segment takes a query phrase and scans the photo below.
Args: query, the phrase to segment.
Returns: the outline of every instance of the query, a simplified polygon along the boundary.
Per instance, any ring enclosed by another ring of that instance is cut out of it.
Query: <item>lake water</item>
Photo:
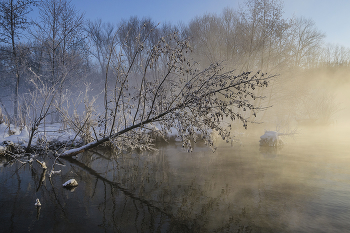
[[[62,172],[51,177],[44,173],[45,179],[41,181],[42,169],[36,162],[31,166],[17,163],[5,166],[2,160],[0,167],[0,232],[187,232],[345,232],[350,230],[350,165],[349,140],[336,134],[312,132],[288,139],[285,146],[279,150],[259,147],[259,137],[255,135],[243,137],[240,143],[220,145],[215,153],[199,143],[191,154],[184,151],[180,143],[161,144],[157,152],[147,152],[116,155],[112,152],[90,152],[68,160],[60,159],[65,166],[56,165],[56,169]],[[76,179],[80,185],[73,190],[65,190],[61,185],[70,178]],[[42,205],[39,209],[34,205],[36,198],[40,199]],[[50,167],[52,159],[45,158]]]

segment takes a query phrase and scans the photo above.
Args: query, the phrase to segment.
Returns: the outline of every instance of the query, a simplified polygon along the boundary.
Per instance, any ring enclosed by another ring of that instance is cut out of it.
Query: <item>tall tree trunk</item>
[[[16,121],[18,117],[18,102],[19,82],[19,73],[18,64],[16,47],[15,40],[15,17],[13,8],[14,8],[13,4],[13,0],[11,0],[10,3],[10,10],[11,8],[10,15],[11,13],[10,18],[11,22],[10,23],[11,37],[12,55],[12,59],[14,63],[15,67],[16,82],[14,96],[14,117]]]
[[[19,91],[19,73],[20,72],[16,71],[16,84],[15,89],[14,104],[14,117],[16,121],[18,118],[18,111],[19,107],[17,106],[19,106],[18,101],[19,103],[18,99]]]

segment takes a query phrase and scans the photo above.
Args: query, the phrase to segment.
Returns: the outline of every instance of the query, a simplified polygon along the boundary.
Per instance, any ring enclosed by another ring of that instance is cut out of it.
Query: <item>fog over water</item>
[[[1,205],[2,219],[12,221],[4,221],[3,229],[10,231],[55,231],[61,229],[71,230],[147,232],[151,231],[176,232],[211,232],[215,231],[272,232],[345,232],[349,227],[348,217],[350,201],[348,197],[350,172],[348,168],[350,161],[347,152],[349,148],[348,141],[330,134],[325,130],[325,135],[321,137],[314,130],[287,140],[287,144],[282,149],[259,147],[256,142],[257,137],[253,135],[232,146],[225,144],[221,145],[215,153],[199,144],[192,153],[182,150],[181,142],[159,145],[159,151],[154,153],[146,152],[141,154],[133,153],[116,156],[108,152],[88,153],[79,155],[77,159],[62,160],[67,166],[62,168],[62,173],[44,181],[38,192],[40,167],[35,164],[32,168],[20,169],[20,164],[1,168]],[[73,177],[79,180],[79,186],[73,191],[62,189],[61,185],[66,180]],[[42,206],[39,210],[34,207],[34,198],[40,198]]]
[[[1,232],[227,232],[346,232],[350,227],[350,169],[350,48],[343,44],[329,43],[327,35],[309,15],[291,15],[291,11],[300,12],[301,6],[310,7],[315,1],[306,1],[297,8],[278,0],[248,0],[236,5],[195,15],[183,23],[158,23],[157,18],[146,17],[142,14],[110,21],[105,18],[97,20],[81,13],[91,5],[75,1],[47,0],[34,5],[32,1],[24,1],[24,12],[12,6],[23,1],[1,1],[0,6],[0,208]],[[62,187],[69,179],[75,179],[79,186],[68,188]],[[28,13],[36,23],[28,24]],[[21,20],[13,21],[16,13]],[[318,7],[324,7],[324,1],[320,1]],[[102,8],[96,5],[96,15]]]

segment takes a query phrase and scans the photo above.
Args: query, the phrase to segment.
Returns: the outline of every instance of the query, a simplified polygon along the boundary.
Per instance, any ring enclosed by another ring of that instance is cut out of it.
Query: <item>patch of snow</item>
[[[29,138],[29,133],[27,127],[24,127],[22,131],[19,135],[19,137],[28,138]]]
[[[4,123],[3,122],[0,126],[0,143],[6,141],[10,141],[16,143],[21,144],[24,146],[25,146],[29,139],[29,133],[27,127],[24,127],[22,131],[17,127],[13,126],[15,125],[10,125],[12,133],[13,131],[14,133],[15,134],[11,135],[8,134],[9,130],[8,126]]]
[[[168,137],[177,137],[178,135],[178,130],[176,128],[172,127],[170,128],[170,132],[168,132]]]
[[[2,141],[1,139],[9,136],[7,132],[8,132],[8,129],[6,124],[5,123],[1,123],[3,124],[0,124],[0,140]]]

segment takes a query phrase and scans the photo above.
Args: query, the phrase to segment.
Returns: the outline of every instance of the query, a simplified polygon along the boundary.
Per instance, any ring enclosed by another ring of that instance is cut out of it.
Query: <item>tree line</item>
[[[114,127],[129,128],[151,119],[155,120],[166,111],[186,107],[187,111],[196,99],[210,97],[209,93],[190,92],[195,86],[199,92],[205,85],[209,91],[212,85],[222,85],[223,90],[217,89],[211,91],[222,96],[214,101],[217,108],[221,106],[223,112],[215,112],[212,119],[217,119],[225,115],[240,119],[245,127],[247,122],[257,115],[257,108],[263,104],[268,105],[276,99],[280,99],[279,90],[287,83],[295,79],[295,75],[288,75],[293,70],[306,70],[318,67],[349,67],[350,56],[349,49],[344,47],[324,44],[324,34],[319,31],[312,20],[304,18],[296,18],[288,19],[283,17],[283,4],[277,0],[247,0],[240,9],[225,8],[220,15],[208,14],[196,17],[186,24],[157,24],[150,18],[140,18],[136,16],[116,22],[90,21],[69,1],[61,0],[34,1],[30,0],[2,0],[0,4],[0,77],[1,89],[0,101],[2,112],[9,120],[20,125],[30,120],[33,124],[33,133],[46,117],[51,115],[51,121],[56,122],[65,117],[80,131],[91,126],[87,123],[94,111],[104,112],[98,119],[98,125],[104,125],[104,132],[99,135],[108,138],[116,133]],[[268,88],[255,90],[254,86],[261,86],[258,80],[266,81],[263,77],[247,78],[250,74],[260,70],[270,73],[283,74],[281,80]],[[239,85],[247,81],[254,90],[248,90],[246,86],[237,93],[229,92],[226,87],[237,87],[233,83],[237,78],[241,81]],[[186,92],[189,96],[175,108],[171,105],[178,100],[173,94],[180,88],[182,96]],[[71,100],[80,98],[85,116],[80,120],[77,107],[78,103]],[[224,104],[234,104],[238,106],[234,115]],[[29,16],[33,8],[39,11],[38,17],[32,20]],[[179,83],[169,78],[170,74],[174,75],[180,80],[180,76],[188,77]],[[224,138],[227,133],[217,125],[210,122],[212,128],[219,127]],[[218,75],[217,69],[224,75],[214,81],[209,79]],[[161,95],[162,90],[165,94],[164,84],[172,93]],[[228,103],[221,99],[233,97],[237,98]],[[207,105],[203,103],[198,112],[209,113],[202,108]],[[173,97],[173,103],[161,99]],[[68,105],[75,105],[69,115]],[[246,102],[247,95],[253,98],[252,102]],[[85,131],[92,138],[98,139],[98,135],[93,136]],[[92,106],[94,100],[101,104]],[[116,120],[118,113],[123,117]],[[192,79],[192,86],[187,86]],[[258,98],[264,95],[269,98]],[[197,83],[198,79],[204,83]],[[188,116],[181,116],[189,120]],[[85,88],[86,94],[82,94]]]

